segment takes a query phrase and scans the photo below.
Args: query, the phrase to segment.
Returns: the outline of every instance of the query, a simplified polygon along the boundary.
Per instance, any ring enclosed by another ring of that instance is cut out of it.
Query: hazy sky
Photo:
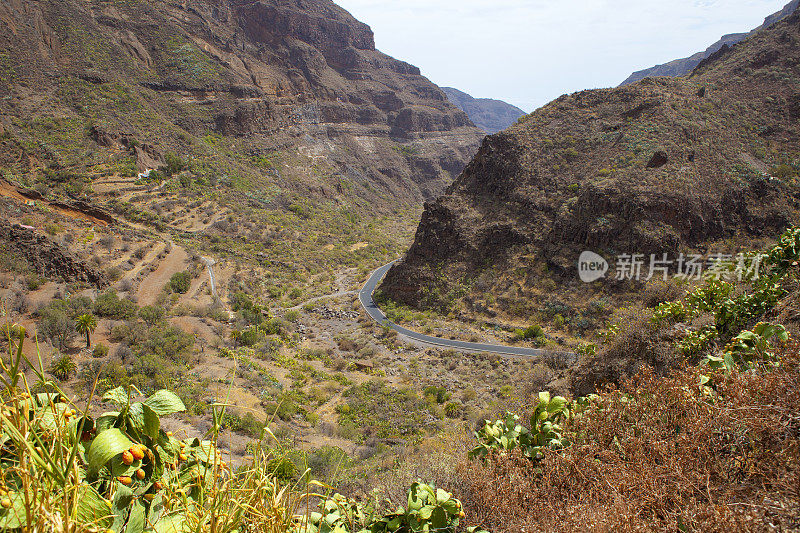
[[[370,25],[375,33],[377,47],[383,52],[421,67],[423,74],[440,86],[452,86],[478,97],[499,98],[530,111],[565,93],[591,88],[616,86],[632,72],[703,50],[724,34],[747,31],[760,25],[766,16],[781,9],[790,0],[404,0],[334,0],[358,19]]]

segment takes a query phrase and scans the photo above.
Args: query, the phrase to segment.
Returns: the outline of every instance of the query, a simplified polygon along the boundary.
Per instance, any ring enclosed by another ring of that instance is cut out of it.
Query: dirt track
[[[137,301],[140,306],[151,305],[156,302],[159,294],[172,275],[177,272],[185,270],[187,261],[189,256],[185,249],[179,246],[172,244],[170,252],[154,271],[141,282],[137,292]]]

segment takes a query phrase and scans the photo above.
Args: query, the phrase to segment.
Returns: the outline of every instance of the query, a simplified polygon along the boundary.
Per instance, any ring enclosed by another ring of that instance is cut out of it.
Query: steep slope
[[[198,158],[219,175],[237,174],[257,179],[269,171],[272,185],[290,193],[333,195],[347,188],[368,202],[370,209],[390,210],[399,205],[414,205],[443,191],[474,152],[481,134],[463,113],[449,102],[441,90],[422,76],[417,68],[376,51],[372,31],[329,0],[161,0],[147,1],[11,0],[0,4],[0,105],[4,142],[0,165],[15,175],[42,175],[42,168],[95,176],[129,165],[133,155],[139,170],[164,163],[165,154],[173,151],[184,159]],[[257,162],[280,151],[285,157],[310,157],[321,171],[293,177]]]
[[[800,11],[781,22],[706,60],[689,78],[651,78],[623,88],[587,91],[562,96],[505,131],[486,138],[475,158],[442,198],[427,204],[414,243],[403,260],[389,272],[382,288],[394,299],[416,306],[438,305],[447,308],[464,295],[463,303],[488,313],[503,312],[525,316],[544,308],[562,290],[586,295],[596,290],[577,281],[576,262],[582,250],[592,250],[611,258],[620,253],[671,254],[696,249],[706,250],[718,240],[722,252],[760,237],[771,237],[787,225],[800,220],[798,178],[800,164]]]
[[[488,134],[493,134],[503,130],[515,123],[520,117],[526,115],[524,111],[512,105],[500,100],[481,98],[477,99],[455,88],[443,87],[442,89],[450,101],[466,113],[472,122],[479,128]]]
[[[781,10],[765,18],[763,24],[750,32],[730,34],[724,36],[718,41],[710,46],[704,51],[696,53],[689,57],[674,60],[667,63],[638,71],[630,75],[621,85],[622,86],[634,83],[646,77],[663,76],[682,76],[690,73],[703,60],[715,53],[724,46],[731,46],[741,41],[759,30],[767,28],[791,14],[800,4],[800,0],[792,0]]]

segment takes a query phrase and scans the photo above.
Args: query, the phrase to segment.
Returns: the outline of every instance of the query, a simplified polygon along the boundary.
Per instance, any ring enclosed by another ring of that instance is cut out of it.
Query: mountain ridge
[[[475,98],[464,92],[451,87],[442,87],[449,100],[466,113],[476,126],[488,134],[496,133],[514,124],[518,119],[526,114],[523,110],[501,100],[486,98]]]
[[[768,27],[781,20],[790,14],[800,6],[800,0],[792,0],[781,10],[766,17],[760,26],[748,32],[728,34],[723,36],[715,43],[702,52],[698,52],[688,57],[671,61],[632,73],[629,77],[619,85],[622,86],[634,83],[646,77],[655,76],[682,76],[691,72],[701,61],[715,53],[724,46],[730,46],[739,42],[755,32]]]

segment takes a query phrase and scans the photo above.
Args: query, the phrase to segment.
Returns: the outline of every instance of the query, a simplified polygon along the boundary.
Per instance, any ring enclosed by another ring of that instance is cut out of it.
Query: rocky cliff
[[[768,27],[781,20],[793,12],[800,4],[800,0],[792,0],[781,10],[765,18],[763,24],[750,32],[738,33],[726,35],[703,51],[686,58],[677,59],[664,64],[637,71],[630,75],[621,85],[629,85],[647,77],[664,76],[682,76],[688,74],[699,65],[701,61],[712,55],[724,46],[730,46],[739,42],[755,32]]]
[[[421,308],[460,299],[481,309],[525,313],[541,308],[558,287],[579,286],[575,267],[581,250],[592,250],[612,257],[618,253],[673,254],[724,240],[728,249],[738,240],[749,245],[755,238],[772,236],[800,218],[800,191],[797,178],[800,160],[800,11],[732,48],[724,48],[702,63],[690,78],[651,78],[617,89],[585,91],[561,97],[538,110],[513,127],[485,139],[476,156],[442,198],[427,204],[413,244],[403,261],[390,270],[382,288],[395,299]]]
[[[164,163],[165,154],[173,152],[186,159],[201,159],[218,174],[264,175],[263,157],[279,152],[313,159],[322,176],[307,176],[306,191],[278,169],[268,169],[277,188],[331,194],[349,188],[372,202],[372,209],[415,204],[438,195],[459,173],[476,148],[482,133],[415,67],[376,51],[372,30],[329,0],[124,0],[8,0],[0,5],[0,108],[4,148],[0,165],[16,175],[41,173],[45,169],[90,174],[101,165],[121,165],[134,153],[139,169]],[[246,149],[230,148],[241,138],[247,138]]]
[[[91,266],[84,260],[78,257],[60,244],[45,236],[37,233],[31,228],[10,224],[0,221],[0,250],[6,245],[25,261],[30,272],[54,279],[83,282],[102,289],[110,283],[105,273]]]
[[[450,101],[466,113],[472,122],[479,128],[488,134],[493,134],[503,130],[515,123],[518,119],[526,114],[524,111],[512,105],[500,100],[484,98],[474,98],[468,94],[450,87],[442,88]]]

